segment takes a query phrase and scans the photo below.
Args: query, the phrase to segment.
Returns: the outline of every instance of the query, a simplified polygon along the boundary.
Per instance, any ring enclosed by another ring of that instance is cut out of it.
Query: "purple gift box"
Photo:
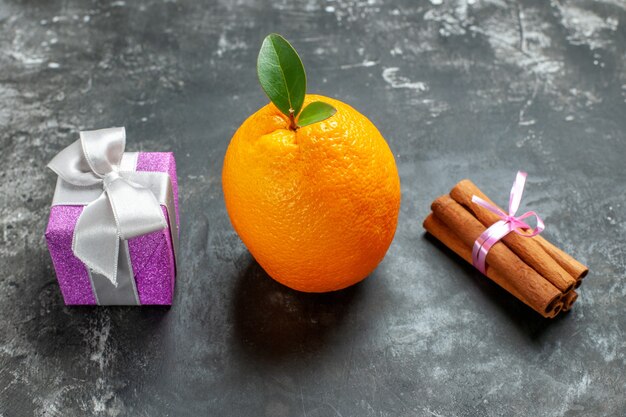
[[[176,268],[175,255],[178,237],[179,217],[177,176],[174,155],[169,152],[138,152],[121,156],[120,164],[124,169],[138,173],[166,173],[169,177],[168,189],[170,205],[169,209],[161,198],[158,202],[169,227],[127,239],[127,247],[124,240],[120,240],[120,248],[124,248],[126,255],[120,250],[119,261],[121,265],[126,257],[130,266],[129,280],[135,282],[125,289],[110,285],[108,297],[100,297],[97,293],[98,285],[94,279],[94,272],[76,257],[73,245],[75,228],[86,204],[77,205],[65,204],[62,198],[51,206],[50,216],[45,235],[61,291],[66,305],[128,304],[155,305],[171,305],[174,291]],[[126,302],[127,298],[122,294],[119,303],[116,299],[115,291],[133,291],[136,302]],[[59,178],[55,198],[62,193],[63,179]]]

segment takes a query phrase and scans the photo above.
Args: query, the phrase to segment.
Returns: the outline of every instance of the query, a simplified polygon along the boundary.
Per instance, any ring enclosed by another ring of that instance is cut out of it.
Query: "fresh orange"
[[[393,155],[381,134],[367,118],[345,103],[322,96],[306,95],[305,106],[316,99],[335,106],[337,112],[329,119],[290,131],[288,118],[270,103],[249,117],[234,134],[226,153],[222,176],[222,183],[226,206],[232,225],[253,256],[271,277],[290,288],[307,292],[324,292],[342,289],[362,280],[372,272],[383,258],[394,236],[400,204],[400,183]]]

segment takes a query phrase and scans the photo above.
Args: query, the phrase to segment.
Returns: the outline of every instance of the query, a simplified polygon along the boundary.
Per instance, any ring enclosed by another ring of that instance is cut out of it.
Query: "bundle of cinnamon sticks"
[[[576,290],[588,272],[587,267],[540,236],[529,237],[521,236],[516,233],[509,233],[489,250],[486,260],[487,266],[485,275],[544,317],[553,318],[561,312],[570,310],[578,296]],[[475,241],[486,229],[500,219],[498,215],[471,201],[474,195],[497,207],[475,184],[468,180],[462,180],[451,190],[450,194],[439,197],[431,205],[432,212],[426,218],[423,225],[426,230],[467,262],[472,263],[472,249]]]

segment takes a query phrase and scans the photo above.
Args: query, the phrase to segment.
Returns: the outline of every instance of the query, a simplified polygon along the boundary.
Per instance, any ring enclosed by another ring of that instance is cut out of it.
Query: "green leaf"
[[[257,71],[259,80],[263,89],[269,98],[280,111],[289,117],[291,109],[294,115],[298,115],[302,107],[306,90],[306,74],[302,63],[296,51],[284,38],[277,34],[270,34],[264,40],[260,50],[257,62]]]
[[[297,122],[298,126],[302,127],[328,119],[336,113],[336,109],[329,104],[320,101],[316,101],[311,103],[305,107],[299,117]]]

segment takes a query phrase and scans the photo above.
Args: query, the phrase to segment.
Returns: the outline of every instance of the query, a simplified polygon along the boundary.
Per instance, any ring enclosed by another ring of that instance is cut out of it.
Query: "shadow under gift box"
[[[172,240],[169,227],[161,230],[133,238],[128,240],[129,253],[140,305],[172,305],[176,270]],[[56,205],[51,207],[49,220],[45,235],[61,291],[66,305],[97,305],[87,267],[73,255],[72,246],[74,228],[85,206],[67,205]],[[137,157],[136,172],[164,172],[169,174],[173,192],[177,226],[180,225],[179,217],[178,191],[175,160],[172,152],[140,152]],[[171,220],[168,215],[166,207],[161,205],[168,226]]]

